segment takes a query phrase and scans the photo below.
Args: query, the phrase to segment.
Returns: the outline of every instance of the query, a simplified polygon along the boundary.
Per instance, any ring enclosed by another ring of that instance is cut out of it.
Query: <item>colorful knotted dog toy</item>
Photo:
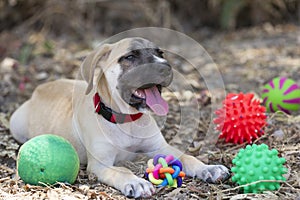
[[[182,163],[171,155],[165,155],[159,154],[154,157],[154,158],[149,160],[148,163],[148,167],[145,174],[146,178],[152,183],[159,186],[180,187],[182,184],[182,180],[185,176],[185,174],[182,170]]]

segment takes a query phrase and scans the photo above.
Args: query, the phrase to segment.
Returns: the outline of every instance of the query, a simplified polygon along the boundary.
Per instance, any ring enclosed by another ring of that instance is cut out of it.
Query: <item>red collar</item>
[[[132,114],[124,114],[113,111],[112,109],[108,107],[102,102],[101,103],[101,99],[98,93],[96,93],[93,98],[94,102],[95,112],[101,115],[107,120],[111,122],[116,124],[117,123],[122,124],[120,123],[125,123],[134,121],[138,119],[143,115],[142,113]]]

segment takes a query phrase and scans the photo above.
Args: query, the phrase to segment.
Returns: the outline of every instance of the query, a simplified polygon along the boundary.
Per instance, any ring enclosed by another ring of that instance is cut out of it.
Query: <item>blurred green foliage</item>
[[[21,48],[20,52],[19,59],[18,59],[21,64],[26,64],[30,58],[32,54],[33,48],[34,47],[30,44],[24,44]]]
[[[246,4],[246,1],[236,0],[224,0],[219,2],[223,5],[221,5],[221,9],[220,24],[221,28],[226,29],[230,29],[235,28],[236,24],[237,16],[238,14]]]
[[[219,7],[221,11],[219,16],[220,22],[220,27],[224,29],[233,29],[237,27],[239,20],[243,20],[247,21],[250,25],[254,25],[263,22],[276,22],[276,19],[278,22],[287,21],[293,21],[292,19],[288,19],[288,17],[292,18],[292,17],[296,18],[293,20],[296,21],[299,14],[298,8],[299,10],[299,1],[295,0],[210,0],[210,3],[214,5],[215,7]]]

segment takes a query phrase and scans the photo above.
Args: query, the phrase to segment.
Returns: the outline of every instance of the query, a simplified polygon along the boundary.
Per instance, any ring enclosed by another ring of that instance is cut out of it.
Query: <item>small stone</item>
[[[192,72],[195,68],[192,66],[194,65],[188,64],[184,65],[183,64],[182,69],[183,73],[187,74]]]
[[[81,185],[80,184],[79,189],[81,192],[82,193],[85,195],[88,193],[90,188],[88,187],[90,186],[85,185]]]
[[[35,79],[39,80],[43,80],[47,79],[49,75],[48,74],[47,72],[42,72],[38,73],[35,77]]]
[[[8,73],[12,71],[14,67],[16,67],[18,65],[18,61],[15,60],[11,58],[8,57],[6,58],[1,62],[0,67],[0,72],[4,73]]]
[[[284,132],[280,129],[273,132],[275,133],[271,134],[277,139],[282,139],[284,136]]]

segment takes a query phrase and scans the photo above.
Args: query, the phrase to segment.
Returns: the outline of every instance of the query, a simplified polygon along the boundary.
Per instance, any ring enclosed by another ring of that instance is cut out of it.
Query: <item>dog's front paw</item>
[[[207,165],[197,174],[198,178],[199,178],[206,182],[211,183],[217,183],[225,180],[229,178],[230,174],[228,169],[225,166],[221,165]]]
[[[155,189],[151,183],[141,178],[136,178],[125,183],[123,189],[122,188],[122,193],[128,197],[129,197],[140,198],[138,197],[146,198],[150,197],[155,193]]]

